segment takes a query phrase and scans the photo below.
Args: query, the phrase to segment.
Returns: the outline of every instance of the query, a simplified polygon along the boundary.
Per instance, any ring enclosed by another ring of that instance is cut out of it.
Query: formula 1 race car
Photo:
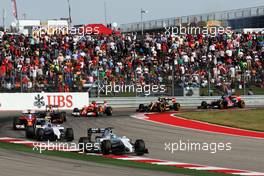
[[[34,122],[35,122],[37,117],[34,111],[30,110],[25,110],[27,111],[23,111],[21,115],[19,117],[15,117],[13,120],[13,129],[15,130],[22,129],[26,129],[27,126],[33,126]]]
[[[88,106],[86,106],[81,109],[75,108],[73,109],[72,116],[77,117],[90,117],[90,116],[94,117],[103,116],[105,114],[107,116],[112,116],[113,111],[111,106],[107,105],[106,101],[104,104],[98,104],[94,101]]]
[[[64,111],[60,111],[58,106],[56,105],[47,105],[45,111],[41,111],[37,112],[37,117],[40,118],[45,118],[49,120],[53,123],[60,123],[60,124],[64,122],[66,122],[66,112]]]
[[[89,128],[88,131],[88,137],[81,137],[79,140],[79,149],[81,149],[86,152],[97,153],[101,153],[105,155],[110,154],[135,154],[139,156],[143,155],[148,152],[148,150],[145,146],[145,142],[141,139],[137,139],[134,144],[133,142],[125,136],[121,137],[116,136],[112,131],[113,128],[109,127],[107,128]],[[96,136],[92,139],[93,134],[99,134],[101,135]]]
[[[135,111],[140,112],[161,112],[168,111],[172,110],[179,111],[180,107],[180,105],[181,104],[177,103],[175,98],[158,98],[159,99],[155,102],[152,102],[148,105],[140,104],[138,109]]]
[[[222,96],[221,99],[214,101],[213,100],[210,104],[205,101],[202,101],[201,106],[198,106],[198,109],[224,109],[236,107],[243,108],[245,108],[245,104],[244,100],[242,100],[240,96]]]
[[[66,128],[66,129],[62,126],[53,124],[48,121],[45,119],[36,119],[36,120],[33,126],[27,126],[26,131],[25,133],[27,138],[34,139],[35,139],[38,141],[48,141],[46,140],[53,141],[58,141],[56,140],[65,141],[73,141],[74,139],[74,133],[72,128]]]

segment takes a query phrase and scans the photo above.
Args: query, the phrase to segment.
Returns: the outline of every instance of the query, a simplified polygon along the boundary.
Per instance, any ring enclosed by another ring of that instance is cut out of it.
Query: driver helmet
[[[96,106],[96,101],[92,101],[91,105]]]
[[[114,139],[118,137],[115,135],[115,134],[111,133],[110,135],[111,139]]]

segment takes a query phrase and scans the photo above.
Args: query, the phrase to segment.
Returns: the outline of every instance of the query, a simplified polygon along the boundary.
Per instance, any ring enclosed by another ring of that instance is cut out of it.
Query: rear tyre
[[[165,105],[166,104],[160,103],[158,107],[159,112],[164,112],[166,108]]]
[[[99,115],[99,110],[97,106],[94,110],[94,114],[96,114],[93,116],[98,117]]]
[[[73,117],[77,117],[79,116],[74,114],[74,113],[78,113],[80,115],[81,114],[79,109],[78,108],[74,108],[73,111],[72,115]]]
[[[140,156],[144,155],[146,149],[145,148],[145,143],[142,139],[138,139],[138,141],[137,139],[134,145],[136,155]]]
[[[75,108],[74,107],[73,112],[79,112],[81,111],[77,108]]]
[[[67,121],[66,116],[66,112],[62,112],[61,114],[62,116],[63,122],[66,122]]]
[[[144,104],[140,104],[138,110],[140,112],[144,111],[145,109],[145,108]]]
[[[110,140],[104,140],[101,144],[101,150],[103,155],[108,155],[110,153],[111,149],[111,144]]]
[[[223,109],[228,109],[228,102],[227,101],[223,101],[222,103],[223,105]]]
[[[106,107],[105,112],[106,115],[108,116],[112,116],[112,108],[110,107]]]
[[[14,117],[13,122],[13,129],[15,130],[19,129],[15,126],[17,125],[21,124],[20,123],[19,117]]]
[[[175,111],[179,111],[180,109],[180,104],[179,103],[175,103],[173,104],[173,108]]]
[[[74,133],[72,128],[67,128],[65,133],[65,137],[67,142],[70,142],[74,140]]]
[[[224,108],[228,106],[224,104],[227,104],[222,101],[219,101],[218,104],[218,108],[220,109],[224,109]]]
[[[25,131],[26,135],[26,138],[33,139],[35,136],[35,131],[33,126],[28,126],[26,129],[26,133]]]
[[[208,105],[209,104],[205,101],[202,101],[201,104],[201,109],[207,109]]]
[[[39,141],[43,141],[44,139],[44,129],[40,128],[38,130],[37,128],[36,135],[36,140]]]
[[[242,100],[241,99],[238,103],[238,107],[241,108],[245,108],[245,102]]]

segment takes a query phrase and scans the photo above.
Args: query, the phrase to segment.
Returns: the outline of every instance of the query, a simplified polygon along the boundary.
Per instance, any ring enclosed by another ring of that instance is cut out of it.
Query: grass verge
[[[245,110],[231,110],[223,111],[215,110],[191,112],[186,112],[176,115],[189,119],[195,120],[216,124],[221,125],[238,128],[250,130],[259,131],[264,132],[264,109],[252,109],[248,110],[244,109]]]
[[[138,163],[130,161],[127,161],[115,159],[105,158],[98,156],[89,156],[82,154],[70,152],[52,151],[44,151],[42,154],[44,155],[60,157],[71,159],[86,161],[99,163],[102,164],[108,164],[116,166],[127,167],[141,169],[159,171],[177,174],[193,175],[198,176],[226,176],[227,174],[218,173],[214,173],[203,171],[192,170],[188,169],[178,168],[171,166],[166,166],[156,165],[144,163]],[[28,152],[37,154],[41,154],[37,151],[33,151],[31,147],[28,147],[20,144],[16,144],[6,143],[0,142],[0,148],[11,150],[21,151],[22,152]]]

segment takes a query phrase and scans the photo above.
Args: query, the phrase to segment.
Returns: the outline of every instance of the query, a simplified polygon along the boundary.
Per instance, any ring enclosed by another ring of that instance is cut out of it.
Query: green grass
[[[264,109],[249,109],[251,110],[244,109],[241,109],[237,110],[229,110],[225,111],[211,110],[207,111],[189,112],[185,112],[178,115],[189,119],[197,120],[205,122],[227,126],[251,130],[260,131],[264,131]]]
[[[171,173],[180,174],[199,176],[224,176],[228,174],[214,173],[204,171],[200,171],[187,169],[177,168],[172,166],[168,166],[156,165],[144,163],[138,163],[130,161],[119,160],[115,159],[105,158],[98,156],[89,156],[82,154],[71,152],[50,151],[45,151],[41,154],[43,155],[61,157],[69,159],[72,159],[85,161],[94,162],[102,164],[108,164],[116,166],[125,167],[135,168],[155,171],[159,171]],[[20,144],[16,144],[6,143],[0,142],[0,148],[11,150],[21,151],[22,152],[29,152],[41,155],[38,151],[33,151],[32,148]]]

